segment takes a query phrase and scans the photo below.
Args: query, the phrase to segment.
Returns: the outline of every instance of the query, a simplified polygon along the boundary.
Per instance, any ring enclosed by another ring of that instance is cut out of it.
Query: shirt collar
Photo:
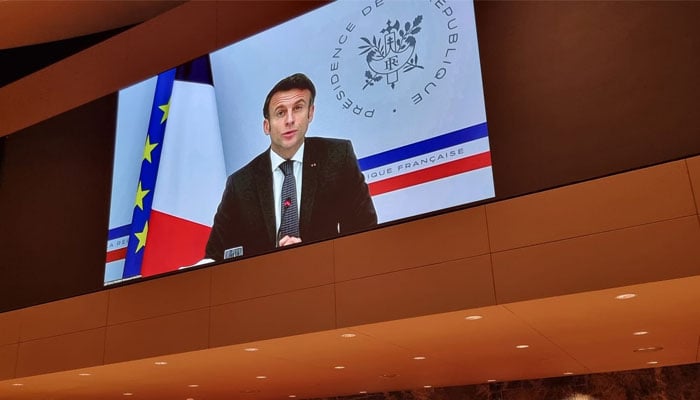
[[[280,164],[287,160],[280,156],[276,153],[270,148],[270,154],[271,166],[273,171],[278,168]],[[305,143],[302,143],[300,147],[294,155],[290,159],[294,161],[299,163],[303,163],[303,159]]]

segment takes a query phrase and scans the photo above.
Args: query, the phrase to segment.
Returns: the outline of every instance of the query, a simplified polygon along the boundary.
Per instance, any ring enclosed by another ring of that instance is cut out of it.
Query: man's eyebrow
[[[294,101],[293,105],[296,105],[300,103],[306,103],[306,99],[302,98],[301,99]],[[285,108],[287,107],[283,104],[279,104],[275,106],[274,107],[275,110],[281,108]]]

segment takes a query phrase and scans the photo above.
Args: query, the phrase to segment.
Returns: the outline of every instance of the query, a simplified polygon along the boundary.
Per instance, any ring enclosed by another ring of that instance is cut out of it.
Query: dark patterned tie
[[[287,235],[295,237],[299,237],[299,226],[295,178],[293,171],[293,160],[288,160],[280,164],[280,168],[284,174],[284,179],[281,194],[281,219],[278,240]]]

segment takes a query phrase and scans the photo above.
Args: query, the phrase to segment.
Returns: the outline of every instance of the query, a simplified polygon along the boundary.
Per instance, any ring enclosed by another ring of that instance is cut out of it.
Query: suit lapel
[[[272,188],[272,175],[269,152],[268,150],[258,158],[258,162],[255,163],[254,170],[254,183],[258,195],[260,208],[262,212],[263,220],[266,230],[269,243],[277,244],[275,226],[274,200]]]
[[[302,193],[300,219],[300,226],[302,237],[304,237],[304,230],[308,228],[313,209],[316,191],[318,184],[318,179],[319,163],[317,151],[313,141],[308,139],[305,142],[302,181]]]

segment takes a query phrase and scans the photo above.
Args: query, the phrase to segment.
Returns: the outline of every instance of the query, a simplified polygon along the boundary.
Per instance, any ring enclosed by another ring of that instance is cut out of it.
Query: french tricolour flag
[[[209,60],[206,56],[178,68],[171,97],[168,121],[149,223],[149,236],[145,249],[141,275],[146,276],[157,274],[193,264],[200,260],[213,223],[213,218],[225,185],[226,172],[214,90]]]
[[[151,139],[155,130],[153,115],[144,154],[154,155],[148,160],[144,157],[126,254],[122,278],[127,279],[138,276],[149,276],[196,264],[203,256],[215,212],[225,185],[226,176],[223,151],[210,65],[208,55],[177,68],[172,76],[172,88],[167,106],[154,104],[154,109],[163,110],[159,123],[163,133],[159,140]],[[152,181],[144,172],[155,168],[156,172]],[[161,84],[159,76],[156,98]]]

